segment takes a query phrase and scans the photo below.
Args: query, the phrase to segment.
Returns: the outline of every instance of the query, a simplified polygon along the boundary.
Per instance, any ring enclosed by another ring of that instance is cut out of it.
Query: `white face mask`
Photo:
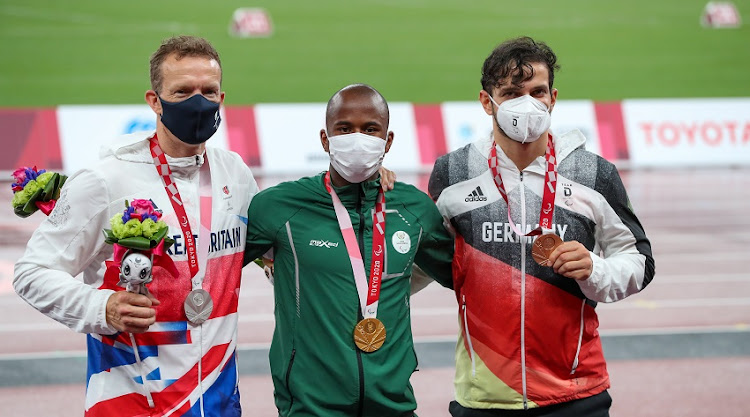
[[[521,143],[532,142],[536,140],[549,129],[551,122],[551,116],[545,104],[529,95],[526,95],[505,101],[499,106],[490,95],[490,99],[497,107],[496,119],[499,126],[504,133],[510,138]]]
[[[364,181],[371,177],[381,166],[385,152],[386,140],[379,137],[368,135],[361,133],[346,134],[333,136],[328,136],[330,161],[333,168],[345,179],[351,183],[359,183]]]

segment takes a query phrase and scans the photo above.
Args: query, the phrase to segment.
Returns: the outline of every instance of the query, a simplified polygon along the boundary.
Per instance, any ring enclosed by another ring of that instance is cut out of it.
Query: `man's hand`
[[[558,246],[550,255],[548,259],[555,273],[577,280],[584,280],[588,279],[592,272],[593,264],[589,251],[580,242],[574,241],[567,241]]]
[[[379,168],[379,172],[381,181],[381,186],[385,192],[393,189],[396,179],[396,174],[392,171],[389,170],[382,166]]]
[[[106,310],[106,319],[108,324],[121,332],[136,333],[142,333],[147,331],[150,325],[155,322],[156,311],[151,306],[156,306],[161,303],[150,294],[147,296],[124,291],[118,291],[111,295],[107,301]]]

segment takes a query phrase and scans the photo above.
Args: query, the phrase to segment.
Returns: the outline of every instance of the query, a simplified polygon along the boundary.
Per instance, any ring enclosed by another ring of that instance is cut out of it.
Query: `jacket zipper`
[[[365,382],[364,379],[364,372],[362,358],[362,352],[355,346],[355,350],[357,358],[359,377],[359,396],[357,417],[362,417],[364,410]],[[365,219],[362,210],[362,201],[364,197],[364,192],[360,184],[359,191],[359,195],[356,206],[356,210],[359,217],[359,226],[358,241],[359,247],[363,261],[365,260],[364,247],[364,239]],[[357,311],[358,321],[363,319],[360,306]]]
[[[293,349],[288,367],[285,378],[286,388],[287,388],[287,392],[289,392],[290,400],[289,410],[290,412],[294,402],[294,397],[291,392],[289,381],[292,368],[296,353],[296,349]]]
[[[528,409],[527,380],[526,365],[525,336],[525,303],[526,249],[526,236],[519,236],[521,251],[521,294],[520,323],[521,345],[522,390],[524,409]],[[525,233],[526,225],[525,196],[525,191],[523,181],[523,172],[521,170],[519,180],[519,187],[521,203],[521,231]]]
[[[472,377],[476,377],[475,356],[471,339],[468,326],[467,313],[466,300],[464,294],[462,294],[462,307],[463,317],[464,331],[467,341],[469,348],[469,354],[471,362],[472,372]]]
[[[580,326],[577,347],[573,363],[571,367],[570,375],[574,375],[579,363],[579,358],[582,342],[582,338],[584,330],[584,310],[586,302],[585,297],[582,301],[582,304],[580,314]]]

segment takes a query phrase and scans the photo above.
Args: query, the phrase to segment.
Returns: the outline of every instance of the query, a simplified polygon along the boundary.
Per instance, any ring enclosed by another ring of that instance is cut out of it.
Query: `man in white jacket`
[[[151,88],[144,97],[157,116],[156,133],[128,135],[116,144],[102,151],[102,159],[95,165],[74,174],[66,183],[54,210],[33,235],[23,257],[16,263],[14,285],[16,292],[39,311],[78,332],[88,333],[87,416],[181,415],[239,416],[240,408],[236,362],[237,308],[249,201],[259,189],[249,169],[237,154],[204,146],[219,126],[224,94],[221,90],[222,71],[218,52],[204,39],[181,35],[165,40],[151,58]],[[150,200],[161,212],[175,243],[168,252],[179,272],[175,277],[162,268],[154,268],[149,296],[126,292],[111,279],[105,279],[105,261],[113,259],[113,246],[106,244],[103,229],[110,229],[110,219],[125,209],[125,201]],[[83,271],[83,281],[74,278]]]

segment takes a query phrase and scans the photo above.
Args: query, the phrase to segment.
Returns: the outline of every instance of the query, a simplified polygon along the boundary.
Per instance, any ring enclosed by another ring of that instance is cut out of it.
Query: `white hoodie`
[[[210,318],[201,326],[195,326],[186,321],[182,305],[188,292],[192,289],[182,231],[154,164],[148,145],[151,134],[142,133],[125,136],[115,144],[102,150],[100,161],[92,168],[79,171],[69,178],[53,211],[34,233],[23,256],[16,264],[13,284],[17,293],[39,311],[78,332],[88,333],[89,361],[86,407],[87,415],[138,415],[142,412],[155,412],[145,402],[145,389],[152,393],[157,408],[169,415],[180,415],[185,409],[210,400],[198,401],[209,389],[219,410],[206,411],[205,415],[226,415],[226,407],[239,409],[234,360],[237,320],[237,306],[247,221],[247,208],[258,187],[249,169],[236,153],[208,147],[205,154],[210,162],[212,201],[211,239],[205,278],[201,287],[212,295],[214,310]],[[136,337],[142,364],[136,364],[128,335],[119,333],[106,323],[106,303],[113,290],[122,290],[113,283],[104,283],[105,260],[112,260],[112,246],[104,242],[103,228],[111,228],[109,219],[125,210],[125,200],[150,199],[164,212],[162,218],[169,227],[169,234],[176,242],[169,251],[179,271],[179,277],[172,277],[160,268],[154,268],[154,279],[148,288],[161,303],[157,308],[156,323],[145,333]],[[203,154],[184,158],[167,158],[186,210],[193,233],[197,235],[200,227],[199,180]],[[220,386],[211,387],[226,371],[234,374],[223,376]],[[145,388],[139,375],[148,375]],[[195,369],[202,356],[203,360],[197,374]],[[74,278],[83,271],[83,281]]]

